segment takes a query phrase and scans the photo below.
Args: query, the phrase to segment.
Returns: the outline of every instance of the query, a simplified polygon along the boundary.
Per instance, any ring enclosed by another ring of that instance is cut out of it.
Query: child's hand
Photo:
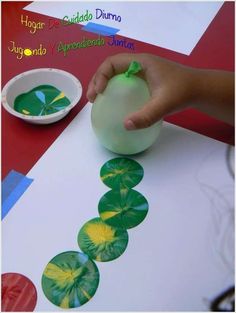
[[[175,63],[150,54],[119,54],[108,58],[100,65],[88,86],[87,96],[90,102],[93,102],[98,94],[103,92],[110,78],[117,74],[125,72],[132,61],[137,61],[141,64],[142,68],[141,76],[147,81],[150,91],[151,97],[149,101],[144,105],[142,109],[126,117],[124,124],[126,128],[130,130],[148,127],[168,114],[190,106],[197,101],[202,104],[197,107],[200,110],[216,117],[232,123],[234,116],[232,111],[233,105],[233,74],[224,72],[198,70]],[[232,102],[231,104],[225,106],[224,100]],[[222,93],[218,85],[226,91]],[[220,93],[220,99],[219,103],[215,103],[219,97]],[[222,113],[222,107],[225,112]]]

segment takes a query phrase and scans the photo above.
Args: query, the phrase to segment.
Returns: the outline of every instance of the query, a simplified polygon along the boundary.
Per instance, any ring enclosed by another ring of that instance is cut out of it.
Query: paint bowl
[[[24,72],[16,76],[6,83],[2,91],[2,103],[4,108],[11,114],[27,122],[38,124],[48,124],[53,123],[61,119],[66,116],[69,112],[79,101],[81,97],[82,93],[82,86],[78,78],[67,72],[62,70],[50,68],[41,68]],[[19,112],[14,109],[14,104],[15,100],[18,96],[22,94],[26,93],[41,85],[49,85],[54,87],[63,92],[70,102],[70,104],[58,111],[54,113],[46,115],[27,115]]]

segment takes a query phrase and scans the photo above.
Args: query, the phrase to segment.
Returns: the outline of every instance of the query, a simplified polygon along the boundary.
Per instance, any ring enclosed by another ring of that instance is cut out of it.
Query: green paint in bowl
[[[17,96],[14,102],[14,108],[16,111],[25,115],[34,116],[43,116],[52,114],[64,109],[70,104],[70,100],[63,94],[65,93],[50,85],[41,85],[25,93],[21,94]]]

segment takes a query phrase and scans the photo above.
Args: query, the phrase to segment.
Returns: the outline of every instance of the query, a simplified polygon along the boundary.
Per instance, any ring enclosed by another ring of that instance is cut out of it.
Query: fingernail
[[[129,120],[125,122],[125,126],[127,130],[135,130],[136,128],[136,127],[132,120]]]

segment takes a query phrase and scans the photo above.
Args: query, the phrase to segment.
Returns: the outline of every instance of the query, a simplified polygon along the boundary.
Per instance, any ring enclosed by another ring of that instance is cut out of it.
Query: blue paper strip
[[[82,30],[90,32],[99,34],[105,36],[115,35],[121,29],[117,29],[112,27],[106,26],[99,24],[91,22],[88,22],[82,29]]]
[[[8,213],[17,201],[27,189],[33,181],[33,179],[28,178],[22,174],[12,170],[3,181],[2,184],[2,212],[1,217],[2,221],[3,219]]]

